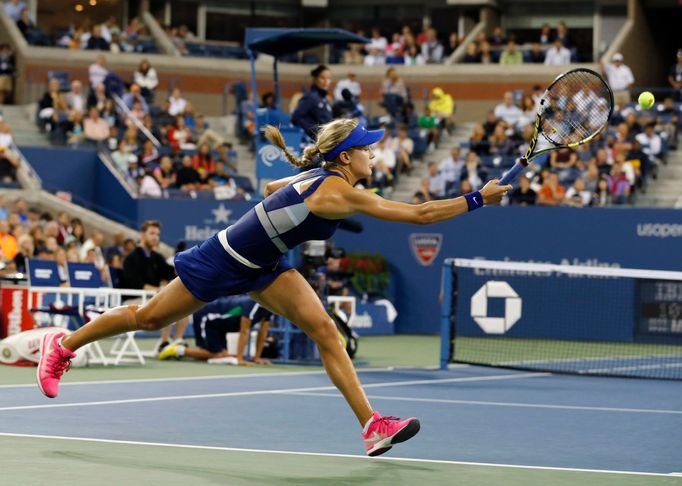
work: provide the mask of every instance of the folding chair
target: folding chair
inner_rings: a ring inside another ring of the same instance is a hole
[[[74,320],[78,328],[86,323],[83,304],[84,296],[79,294],[72,289],[61,286],[58,264],[54,261],[34,259],[28,259],[27,266],[29,289],[29,295],[37,295],[39,305],[29,311],[33,313],[44,313],[54,316],[65,316]],[[101,364],[105,366],[109,363],[98,341],[82,347],[90,364]],[[66,303],[62,306],[60,302],[62,297],[66,297]],[[66,324],[58,327],[68,327],[68,320]],[[46,299],[48,303],[47,307],[43,306]]]
[[[100,270],[92,263],[67,263],[67,269],[72,287],[83,289],[83,316],[86,317],[86,312],[101,314],[111,308],[121,305],[121,291],[110,287],[109,283],[111,279],[103,280]],[[109,354],[113,356],[112,364],[116,366],[122,363],[134,363],[145,364],[145,359],[135,340],[135,330],[116,337]]]

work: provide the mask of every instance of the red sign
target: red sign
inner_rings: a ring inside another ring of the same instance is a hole
[[[28,310],[34,306],[29,301],[29,293],[27,287],[6,286],[4,284],[0,290],[1,298],[1,305],[0,309],[2,320],[2,328],[0,333],[0,337],[4,338],[31,329],[35,328],[35,322],[32,315]],[[34,295],[34,303],[37,297]]]

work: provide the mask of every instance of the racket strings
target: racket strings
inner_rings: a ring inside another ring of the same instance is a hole
[[[551,142],[557,145],[564,145],[577,143],[592,136],[601,130],[608,122],[610,115],[612,103],[609,89],[601,78],[590,72],[577,70],[570,72],[559,78],[548,90],[545,96],[544,103],[542,134]]]

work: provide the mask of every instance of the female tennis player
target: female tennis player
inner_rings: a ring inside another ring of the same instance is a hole
[[[155,331],[191,314],[220,296],[248,293],[263,306],[295,323],[317,344],[324,366],[332,381],[345,397],[360,423],[368,455],[375,456],[414,436],[420,430],[417,418],[383,417],[371,407],[352,364],[339,339],[336,328],[315,292],[299,272],[294,270],[284,255],[303,241],[328,239],[333,235],[341,219],[360,213],[391,221],[422,224],[444,221],[487,204],[498,203],[511,186],[500,186],[493,179],[480,190],[454,199],[434,201],[413,205],[383,199],[370,191],[354,188],[356,182],[371,175],[373,154],[370,146],[382,138],[384,130],[367,131],[351,119],[333,121],[321,127],[315,145],[306,148],[300,159],[289,152],[280,132],[272,126],[266,128],[266,135],[270,141],[283,150],[288,160],[296,166],[305,166],[320,156],[324,159],[323,167],[269,183],[266,188],[264,199],[232,225],[197,246],[176,255],[175,263],[178,276],[143,306],[130,305],[113,308],[66,337],[62,332],[44,337],[37,375],[41,391],[48,397],[56,397],[60,378],[68,369],[77,349],[96,340],[135,330]]]

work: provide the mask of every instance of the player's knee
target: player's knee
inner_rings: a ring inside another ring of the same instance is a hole
[[[320,348],[329,348],[339,346],[339,338],[337,330],[333,320],[327,316],[325,316],[319,320],[310,336]]]
[[[137,308],[135,312],[135,318],[137,325],[137,329],[147,331],[157,331],[161,329],[167,325],[167,323],[151,313],[145,312],[145,308]]]

